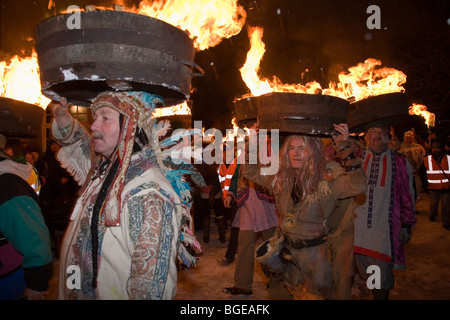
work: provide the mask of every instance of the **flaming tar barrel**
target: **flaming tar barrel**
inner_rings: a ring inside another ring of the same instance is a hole
[[[358,133],[363,132],[366,125],[378,121],[382,121],[389,125],[399,122],[407,118],[409,114],[407,99],[405,94],[400,92],[395,93],[390,93],[369,97],[365,99],[351,103],[349,107],[348,124],[351,132]]]
[[[0,97],[0,133],[10,138],[41,138],[42,133],[41,131],[43,118],[45,114],[45,110],[33,104],[31,104],[4,97]]]
[[[257,119],[258,115],[258,110],[255,98],[253,97],[248,97],[246,98],[238,99],[234,101],[235,108],[235,112],[236,120],[239,125],[242,125],[249,121],[252,121]]]
[[[315,94],[296,93],[284,92],[275,92],[256,97],[258,109],[259,126],[263,129],[279,129],[281,133],[296,133],[323,136],[330,136],[334,130],[333,124],[343,123],[347,121],[348,108],[349,102],[346,100],[332,96]]]
[[[187,33],[167,23],[151,17],[128,12],[104,10],[59,15],[43,21],[35,29],[36,48],[40,69],[42,93],[53,100],[59,100],[63,95],[70,103],[83,106],[90,106],[90,101],[103,91],[144,91],[157,94],[164,98],[167,106],[178,104],[188,99],[190,94],[190,87],[192,76],[203,75],[203,70],[193,62],[195,54],[193,43]],[[80,28],[69,28],[68,19],[75,14],[79,14]]]

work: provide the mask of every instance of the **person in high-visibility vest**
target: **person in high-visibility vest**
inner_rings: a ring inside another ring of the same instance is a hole
[[[228,192],[230,189],[231,183],[234,175],[239,172],[236,172],[237,164],[237,157],[235,157],[235,149],[233,153],[225,151],[226,144],[224,144],[223,156],[224,162],[219,165],[217,169],[218,179],[222,193],[222,197],[224,212],[224,219],[231,221],[231,227],[227,249],[223,258],[218,259],[219,265],[226,266],[234,262],[238,247],[239,225],[239,217],[236,218],[237,208],[236,201],[227,199]]]
[[[434,142],[431,147],[431,154],[424,157],[424,163],[426,170],[426,174],[430,199],[430,215],[429,217],[430,221],[435,221],[438,215],[439,204],[441,201],[441,207],[442,223],[443,227],[450,230],[450,156],[444,153],[441,144],[438,142]]]
[[[218,176],[222,191],[222,197],[223,201],[226,197],[231,183],[231,180],[236,169],[237,163],[237,158],[235,158],[231,164],[229,164],[223,163],[218,166],[217,171]]]

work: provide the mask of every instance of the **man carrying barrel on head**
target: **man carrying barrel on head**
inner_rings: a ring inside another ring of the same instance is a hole
[[[368,147],[364,153],[364,169],[368,179],[368,187],[365,194],[358,196],[356,200],[358,206],[355,211],[355,244],[354,248],[356,264],[360,274],[364,279],[368,279],[368,271],[370,266],[379,268],[381,277],[378,287],[371,288],[374,299],[388,299],[390,290],[394,287],[394,278],[393,269],[406,269],[406,264],[403,246],[411,239],[411,228],[416,222],[414,215],[414,205],[413,170],[405,156],[389,148],[388,124],[383,121],[375,121],[365,125],[365,137]]]
[[[55,120],[52,124],[53,135],[63,147],[57,156],[66,169],[72,173],[82,188],[74,209],[62,244],[59,295],[60,299],[172,299],[176,293],[177,271],[176,261],[180,239],[180,220],[186,207],[179,195],[164,174],[159,145],[152,116],[153,110],[157,104],[163,101],[157,96],[142,92],[105,92],[97,96],[91,107],[94,120],[90,128],[92,132],[91,137],[84,127],[68,113],[68,106],[65,98],[52,107]],[[77,269],[81,275],[77,279]],[[67,270],[76,270],[72,274]]]

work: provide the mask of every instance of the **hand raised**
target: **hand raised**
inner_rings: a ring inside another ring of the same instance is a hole
[[[334,124],[334,128],[340,135],[337,136],[333,138],[335,142],[348,140],[349,138],[349,131],[348,126],[346,123],[343,123],[339,124]]]
[[[53,102],[51,106],[51,110],[52,112],[55,117],[66,116],[70,113],[68,111],[69,105],[66,98],[62,97],[60,101],[61,102]]]
[[[59,128],[63,128],[71,124],[72,122],[72,118],[68,110],[69,106],[67,102],[66,98],[62,97],[60,101],[61,102],[56,102],[52,103],[51,108],[52,114],[53,114],[57,124]]]

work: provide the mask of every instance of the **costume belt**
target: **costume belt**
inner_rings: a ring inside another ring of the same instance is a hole
[[[324,237],[312,239],[304,240],[296,238],[293,238],[286,235],[283,235],[285,239],[285,243],[289,245],[291,247],[295,249],[302,249],[304,248],[317,246],[322,244],[326,242],[326,240]]]

